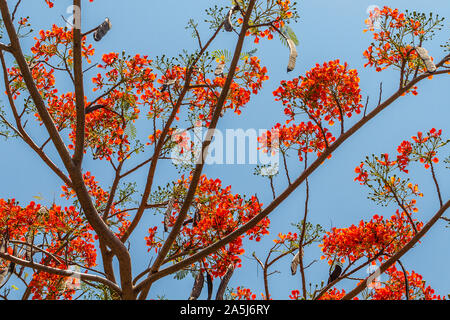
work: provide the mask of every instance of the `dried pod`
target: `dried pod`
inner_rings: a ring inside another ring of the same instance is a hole
[[[34,235],[32,231],[30,231],[27,236],[26,239],[27,244],[28,244],[25,249],[25,256],[28,261],[32,261],[32,247],[34,244]]]
[[[191,294],[189,298],[189,300],[197,300],[199,297],[202,291],[204,283],[204,277],[203,272],[200,271],[195,279]]]
[[[99,41],[105,36],[107,32],[111,29],[112,25],[109,19],[110,18],[106,18],[104,22],[98,26],[93,35],[93,37],[95,41]]]
[[[436,71],[436,67],[428,53],[428,52],[425,48],[421,47],[416,47],[415,49],[420,58],[422,59],[425,65],[428,72],[432,73]]]
[[[222,279],[217,292],[216,296],[216,300],[223,300],[223,298],[225,291],[232,276],[234,271],[234,267],[235,266],[231,265],[227,268],[227,270],[225,274]]]
[[[237,5],[230,9],[224,22],[224,27],[225,31],[230,32],[232,32],[234,28],[232,24],[231,18],[234,12],[234,11],[239,10],[239,6]]]
[[[6,282],[5,280],[8,275],[8,268],[0,268],[0,287]]]
[[[303,255],[303,251],[300,249],[299,249],[294,257],[291,262],[291,274],[294,275],[296,274],[298,266],[300,262],[300,255],[304,256]]]
[[[166,211],[165,210],[164,221],[164,231],[167,232],[168,232],[168,226],[170,221],[170,217],[173,209],[173,205],[175,201],[175,198],[173,197],[170,199],[169,199]]]
[[[211,300],[213,288],[213,283],[211,275],[206,271],[207,275],[208,294],[208,296],[207,300]]]
[[[298,55],[298,54],[294,41],[290,39],[287,39],[287,41],[290,51],[289,60],[287,68],[287,72],[290,72],[294,70],[296,63],[296,59]]]
[[[341,265],[337,264],[336,265],[333,271],[330,275],[328,279],[327,285],[328,284],[332,282],[338,278],[341,275],[342,269]]]
[[[196,210],[194,214],[193,221],[193,226],[196,227],[198,223],[201,219],[200,211],[201,209],[201,205],[198,203],[197,202],[196,209]]]
[[[225,63],[222,63],[222,62],[218,64],[215,70],[214,75],[217,76],[223,77],[223,73],[225,65]]]

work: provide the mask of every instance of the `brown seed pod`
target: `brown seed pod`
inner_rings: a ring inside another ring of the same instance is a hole
[[[219,76],[223,77],[223,73],[225,65],[225,63],[219,63],[216,68],[214,74],[215,76]]]
[[[227,270],[225,274],[222,279],[217,292],[216,296],[216,300],[223,300],[223,298],[225,291],[232,276],[234,271],[234,266],[232,265],[230,265]]]
[[[296,59],[298,55],[298,54],[294,41],[290,39],[287,39],[287,41],[290,51],[289,60],[287,68],[287,72],[290,72],[294,70],[296,63]]]
[[[291,262],[291,274],[294,275],[296,274],[298,266],[300,262],[300,255],[303,256],[303,251],[300,249],[299,249],[294,257]]]
[[[203,288],[204,282],[204,277],[203,272],[200,271],[195,279],[191,294],[189,298],[189,300],[197,300],[201,293]]]
[[[417,53],[424,63],[428,72],[432,72],[431,73],[436,71],[436,67],[428,53],[428,52],[425,48],[421,47],[416,47],[415,49]]]
[[[110,29],[111,29],[112,25],[109,19],[110,18],[106,18],[104,22],[98,26],[96,30],[93,35],[94,40],[96,41],[100,41],[107,33]]]
[[[225,31],[230,32],[231,32],[235,29],[234,28],[232,24],[231,18],[234,12],[235,11],[239,10],[239,6],[237,5],[230,9],[224,22],[224,27]]]
[[[167,208],[165,212],[164,219],[164,231],[167,232],[168,232],[168,226],[170,221],[170,217],[173,209],[173,205],[175,201],[175,199],[173,196],[168,202]]]

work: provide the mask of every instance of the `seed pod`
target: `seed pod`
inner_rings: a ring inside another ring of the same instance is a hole
[[[170,221],[170,217],[173,209],[173,205],[175,201],[175,199],[173,196],[168,202],[167,208],[164,217],[164,231],[167,232],[168,232],[168,225]]]
[[[0,268],[0,288],[3,285],[8,274],[8,268]]]
[[[223,73],[225,65],[225,63],[222,63],[222,62],[218,64],[215,70],[214,74],[215,76],[219,76],[223,77]]]
[[[239,6],[237,5],[230,9],[224,22],[224,27],[225,31],[230,32],[232,32],[234,28],[232,24],[231,18],[234,12],[234,11],[239,10]]]
[[[331,274],[330,275],[328,279],[327,285],[328,284],[332,282],[337,279],[340,275],[342,271],[342,269],[341,265],[337,264],[336,264],[335,268]]]
[[[289,60],[287,68],[287,72],[290,72],[294,70],[296,63],[296,59],[298,55],[298,54],[294,41],[290,39],[287,39],[287,41],[290,51]]]
[[[201,219],[200,211],[201,207],[202,206],[198,203],[197,202],[196,209],[196,210],[194,214],[193,221],[193,226],[196,227],[198,223]]]
[[[291,262],[291,274],[294,275],[296,274],[298,265],[299,265],[300,261],[300,252],[302,252],[301,254],[303,257],[303,251],[300,249],[299,249],[294,257]]]
[[[211,300],[213,288],[213,283],[211,275],[206,271],[207,275],[208,294],[208,296],[207,300]]]
[[[204,283],[204,277],[203,272],[200,271],[195,279],[191,294],[189,298],[189,300],[197,300],[200,295],[201,294]]]
[[[422,59],[426,67],[427,71],[432,73],[436,71],[436,67],[428,53],[428,52],[425,48],[421,47],[416,47],[415,49],[420,58]]]
[[[93,35],[93,37],[95,41],[99,41],[105,36],[107,32],[111,29],[112,25],[109,19],[110,18],[106,18],[104,22],[98,26]]]
[[[232,276],[234,271],[234,266],[231,264],[228,268],[224,276],[223,277],[218,289],[216,296],[216,300],[223,300],[223,298],[225,291]]]
[[[34,242],[34,235],[32,231],[29,231],[27,236],[26,239],[27,244],[28,244],[25,249],[25,256],[28,261],[31,261],[32,259],[32,246],[34,245],[33,240]]]

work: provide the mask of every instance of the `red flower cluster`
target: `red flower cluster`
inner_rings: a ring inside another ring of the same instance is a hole
[[[92,267],[96,265],[96,250],[91,228],[74,206],[64,208],[54,205],[48,209],[33,202],[22,208],[14,199],[8,200],[0,199],[0,233],[9,243],[8,253],[12,254],[12,241],[31,244],[34,240],[34,246],[39,246],[48,253],[42,254],[34,249],[34,258],[39,263],[51,267],[65,270],[69,267],[66,262],[75,263],[87,267]],[[61,298],[70,299],[74,291],[64,289],[64,278],[46,273],[34,273],[30,286],[34,299],[56,299]],[[15,255],[23,259],[29,259],[26,249]],[[40,243],[45,238],[44,246]]]
[[[358,72],[354,69],[348,69],[347,63],[341,65],[338,60],[326,62],[322,65],[317,64],[315,67],[299,78],[295,78],[291,81],[282,81],[280,87],[273,93],[277,101],[281,101],[285,107],[284,113],[292,119],[296,116],[296,109],[306,112],[308,116],[318,122],[327,121],[330,125],[334,125],[334,120],[342,121],[345,116],[351,117],[354,112],[359,114],[362,107],[360,103],[361,99]]]
[[[232,292],[231,295],[234,301],[235,300],[256,300],[256,295],[252,293],[253,292],[249,289],[238,286],[236,289],[236,292]]]
[[[402,270],[397,270],[394,264],[385,272],[389,276],[389,280],[385,282],[383,286],[379,288],[374,288],[374,292],[372,295],[372,300],[401,300],[405,298],[406,294],[405,276]],[[429,300],[442,300],[441,295],[435,295],[433,290],[430,286],[426,286],[425,282],[420,274],[418,274],[413,271],[410,272],[406,271],[407,279],[409,290],[409,298],[412,300],[420,299]]]
[[[375,67],[376,71],[379,72],[391,66],[401,70],[402,74],[405,78],[417,72],[427,72],[426,68],[424,64],[417,53],[414,48],[417,43],[422,43],[426,35],[431,34],[440,27],[442,21],[437,16],[434,18],[428,17],[424,14],[409,13],[403,14],[397,9],[392,9],[386,6],[381,10],[377,9],[374,13],[376,17],[371,16],[367,22],[371,27],[369,29],[374,32],[373,21],[375,18],[379,21],[381,30],[373,33],[373,37],[374,41],[363,54],[368,61],[364,66]],[[415,85],[410,91],[417,96],[417,88]]]
[[[335,256],[348,261],[353,262],[363,257],[372,258],[383,249],[385,253],[394,253],[408,242],[414,235],[414,231],[408,221],[405,213],[400,213],[397,209],[396,214],[389,219],[385,219],[381,216],[376,215],[368,222],[361,220],[358,225],[352,225],[347,228],[334,228],[324,236],[322,244],[319,245],[322,249],[323,254],[322,259],[327,259],[330,264]],[[419,231],[423,225],[421,222],[415,225]]]
[[[262,206],[253,195],[248,201],[236,194],[232,194],[230,186],[223,188],[219,179],[208,179],[203,175],[200,180],[193,202],[194,206],[193,212],[189,215],[190,223],[186,223],[182,230],[179,238],[173,248],[173,254],[189,251],[193,248],[204,248],[219,240],[258,215]],[[242,240],[245,236],[241,236],[228,244],[216,253],[209,255],[202,263],[203,267],[214,277],[222,277],[230,264],[240,267],[241,260],[239,256],[244,253]],[[257,226],[246,233],[249,240],[260,241],[261,236],[268,234],[269,219],[265,217]],[[156,227],[149,228],[149,235],[146,239],[149,250],[160,248],[160,243],[156,238]],[[181,203],[174,203],[168,227],[173,226],[181,208]],[[189,179],[183,179],[177,182],[185,188],[189,188]]]

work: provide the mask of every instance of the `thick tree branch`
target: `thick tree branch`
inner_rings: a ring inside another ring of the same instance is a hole
[[[82,47],[81,26],[74,25],[73,30],[73,48],[74,70],[75,101],[76,111],[76,134],[75,149],[73,159],[75,166],[81,168],[84,153],[85,141],[85,103],[82,61]],[[74,0],[73,3],[74,8],[78,8],[78,13],[80,16],[75,20],[81,21],[81,5],[81,0]]]

